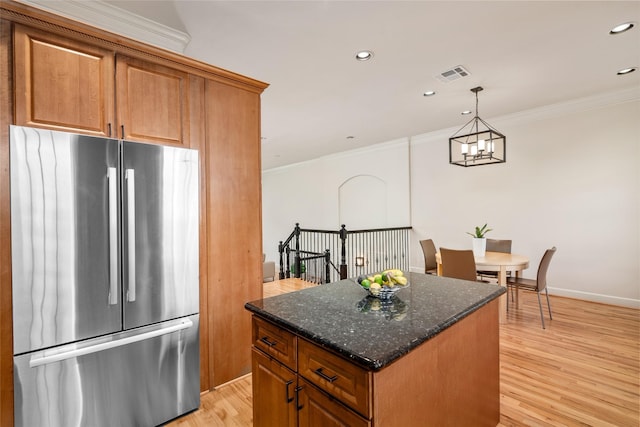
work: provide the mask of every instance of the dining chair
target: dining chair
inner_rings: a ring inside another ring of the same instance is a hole
[[[455,278],[472,281],[477,281],[476,267],[473,252],[472,250],[458,250],[443,248],[441,246],[440,251],[442,274],[445,277]]]
[[[543,329],[546,329],[545,326],[542,306],[540,296],[540,292],[545,291],[547,302],[550,319],[552,321],[552,315],[548,293],[547,286],[547,272],[551,259],[556,251],[556,246],[546,250],[540,262],[537,273],[536,279],[529,279],[518,277],[507,277],[507,286],[519,289],[521,288],[527,290],[535,291],[537,294],[542,325]],[[509,301],[507,297],[507,311],[509,306]]]
[[[432,239],[428,239],[422,240],[420,242],[424,256],[425,270],[425,274],[429,274],[436,275],[437,273],[436,250],[435,244]]]
[[[507,253],[511,253],[512,240],[508,239],[486,239],[486,251],[493,252]],[[498,272],[492,271],[478,271],[477,274],[482,278],[489,278],[497,280],[498,276]],[[510,276],[510,272],[507,272],[507,275]]]
[[[486,250],[488,251],[506,253],[511,253],[512,240],[508,239],[487,239],[486,244]]]

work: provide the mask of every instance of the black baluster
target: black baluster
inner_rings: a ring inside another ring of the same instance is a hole
[[[283,256],[284,250],[282,241],[280,241],[278,245],[279,259],[279,279],[281,280],[285,278],[284,267],[284,261]]]
[[[340,232],[341,246],[341,253],[340,276],[340,280],[346,279],[348,275],[347,271],[346,258],[346,247],[347,231],[344,224],[342,224]]]

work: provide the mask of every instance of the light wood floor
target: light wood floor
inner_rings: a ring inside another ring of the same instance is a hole
[[[500,337],[501,373],[501,426],[597,426],[640,427],[640,310],[599,304],[559,297],[551,297],[553,320],[546,318],[547,330],[541,329],[536,294],[523,292],[523,309],[513,309],[507,314],[508,323],[501,325]],[[251,377],[247,375],[202,396],[202,403],[200,409],[171,423],[171,427],[238,426],[252,426]],[[292,279],[264,284],[265,297],[314,285]]]

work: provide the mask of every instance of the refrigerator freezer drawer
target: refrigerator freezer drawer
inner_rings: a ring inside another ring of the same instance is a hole
[[[14,357],[15,426],[124,426],[151,426],[158,425],[197,408],[200,402],[199,385],[199,315],[188,317],[84,342],[18,356]]]

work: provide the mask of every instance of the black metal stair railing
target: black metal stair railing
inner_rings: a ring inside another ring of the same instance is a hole
[[[347,273],[346,277],[356,277],[363,274],[370,274],[382,271],[386,269],[398,269],[409,272],[409,249],[410,243],[409,232],[413,227],[397,227],[389,228],[349,231],[345,249],[348,254]]]
[[[330,249],[322,249],[314,251],[310,250],[300,250],[301,244],[304,248],[307,243],[305,237],[308,230],[302,230],[296,222],[296,226],[290,235],[284,242],[280,242],[278,247],[279,255],[279,279],[290,278],[292,273],[294,277],[314,283],[328,283],[332,281],[332,272],[338,271],[331,260]],[[293,241],[294,248],[290,249]],[[312,247],[319,248],[317,244]],[[302,243],[300,237],[303,236]]]
[[[413,227],[401,227],[348,231],[343,224],[340,230],[301,229],[297,222],[294,230],[286,240],[279,243],[280,263],[279,279],[297,277],[316,283],[327,283],[362,274],[368,274],[390,268],[397,268],[405,271],[409,270],[409,232]]]

